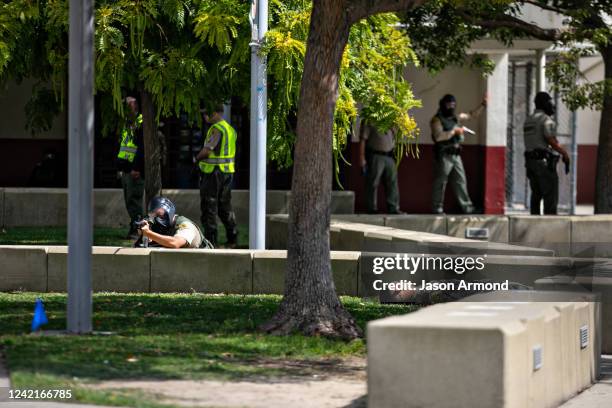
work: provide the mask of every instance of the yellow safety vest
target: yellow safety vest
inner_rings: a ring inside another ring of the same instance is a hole
[[[138,148],[135,142],[135,130],[142,126],[143,120],[142,114],[139,114],[136,119],[136,124],[126,125],[123,129],[121,135],[121,141],[120,148],[117,158],[129,161],[130,163],[134,161]]]
[[[204,173],[212,173],[216,166],[224,173],[235,173],[235,164],[236,142],[237,136],[236,132],[232,126],[224,120],[221,120],[210,127],[209,131],[208,131],[205,143],[209,141],[215,129],[221,133],[220,148],[215,148],[208,157],[200,161],[199,164],[200,170]],[[217,149],[220,153],[216,153]]]

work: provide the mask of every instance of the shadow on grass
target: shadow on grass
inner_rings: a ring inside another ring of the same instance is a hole
[[[342,367],[342,360],[347,357],[365,355],[365,344],[363,340],[348,342],[318,337],[306,337],[299,335],[280,337],[264,335],[257,332],[257,327],[273,315],[280,300],[280,296],[264,296],[157,294],[138,295],[98,294],[94,296],[94,330],[114,332],[112,336],[40,336],[24,335],[29,328],[36,294],[0,294],[0,344],[4,349],[9,369],[23,378],[44,374],[67,379],[75,377],[84,382],[114,379],[219,379],[234,380],[247,378],[254,380],[280,376],[310,376],[314,373],[331,373],[334,366],[350,375],[352,367]],[[343,298],[343,302],[362,328],[370,320],[415,310],[405,306],[382,305],[353,298]],[[65,326],[66,296],[57,294],[42,294],[50,322],[46,329],[62,330]]]

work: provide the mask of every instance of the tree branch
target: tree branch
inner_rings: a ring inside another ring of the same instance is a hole
[[[545,10],[552,11],[560,14],[567,15],[568,11],[548,4],[546,3],[541,3],[537,1],[533,0],[523,0],[523,3],[528,4],[530,4]]]
[[[457,13],[468,22],[472,24],[491,29],[498,29],[503,28],[519,30],[532,37],[542,40],[555,42],[560,40],[561,36],[561,31],[557,29],[544,29],[536,25],[529,23],[510,15],[502,15],[493,19],[479,19],[461,10],[457,10]]]
[[[424,4],[431,0],[348,0],[347,14],[350,24],[355,23],[364,18],[380,13],[404,11],[408,11]]]

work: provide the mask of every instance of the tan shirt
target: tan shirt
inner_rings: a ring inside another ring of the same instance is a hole
[[[360,130],[360,140],[366,140],[366,146],[370,149],[381,152],[390,152],[394,149],[395,145],[395,137],[392,130],[385,133],[381,133],[373,126],[366,124],[362,123]]]
[[[446,141],[450,139],[454,136],[454,130],[444,131],[443,125],[438,117],[434,116],[431,120],[430,125],[432,133],[432,137],[435,142],[441,142]],[[484,105],[481,104],[480,106],[467,113],[459,113],[457,116],[460,125],[462,125],[473,118],[478,118],[484,109]]]
[[[221,145],[220,147],[221,134],[217,129],[213,129],[211,133],[208,138],[207,137],[203,146],[205,148],[207,148],[214,152],[218,154],[220,150]]]
[[[181,223],[177,223],[176,228],[175,237],[180,237],[186,240],[188,243],[183,247],[188,248],[199,248],[202,243],[201,235],[196,225],[191,221],[185,217],[181,217],[180,222]]]

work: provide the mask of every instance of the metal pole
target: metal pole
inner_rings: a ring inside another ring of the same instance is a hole
[[[249,228],[249,245],[251,249],[265,249],[266,192],[266,153],[267,131],[267,101],[266,60],[259,55],[260,46],[268,29],[268,5],[267,0],[252,0],[251,22],[252,26],[251,59],[251,108],[250,131],[250,163]]]
[[[536,71],[536,92],[546,92],[547,90],[545,68],[546,70],[546,55],[544,50],[536,50],[536,62],[537,66]]]
[[[68,286],[67,331],[73,333],[88,333],[92,331],[92,318],[91,253],[93,234],[92,224],[93,138],[94,115],[93,86],[94,75],[93,42],[94,27],[93,0],[70,0],[69,51],[69,95],[68,130],[69,152],[68,255]]]
[[[577,125],[577,115],[575,110],[571,112],[572,127],[571,142],[571,156],[570,193],[571,195],[570,212],[571,215],[576,215],[577,197],[577,160],[578,156],[577,151],[578,147],[577,140],[577,131],[576,133]]]

